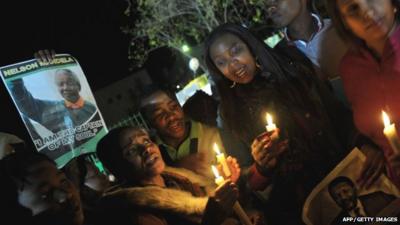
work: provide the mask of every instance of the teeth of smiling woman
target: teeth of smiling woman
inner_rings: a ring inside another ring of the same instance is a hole
[[[243,77],[245,73],[245,69],[243,68],[239,69],[238,72],[237,70],[235,74],[237,75],[235,76],[242,77]]]

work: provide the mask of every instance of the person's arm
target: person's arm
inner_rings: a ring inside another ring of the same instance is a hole
[[[251,190],[256,191],[264,190],[270,183],[271,185],[272,176],[273,174],[272,173],[268,174],[264,174],[260,171],[262,170],[256,167],[260,167],[255,163],[248,169],[247,176],[247,181],[249,186]]]
[[[31,118],[35,118],[40,110],[42,101],[34,98],[31,93],[27,90],[23,79],[17,79],[9,83],[9,87],[14,99],[18,106],[20,111],[26,115]],[[41,50],[34,53],[34,57],[39,61],[44,61],[44,62],[53,60],[55,56],[54,50]]]
[[[30,92],[26,89],[24,82],[22,79],[17,79],[8,84],[10,91],[12,94],[14,100],[20,112],[27,116],[28,117],[38,122],[40,122],[41,114],[42,111],[44,106],[44,101],[39,100],[34,98]]]

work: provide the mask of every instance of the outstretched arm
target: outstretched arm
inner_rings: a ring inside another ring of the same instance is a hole
[[[22,79],[18,79],[9,83],[9,88],[14,100],[18,107],[19,111],[28,117],[39,122],[40,122],[40,116],[42,111],[43,103],[41,100],[35,99],[32,95],[26,88],[23,80]]]

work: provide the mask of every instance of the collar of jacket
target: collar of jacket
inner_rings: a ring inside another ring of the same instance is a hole
[[[196,174],[186,169],[178,168],[166,167],[163,174],[178,179],[186,179],[194,184],[205,188],[207,195],[202,197],[198,197],[194,196],[188,191],[174,189],[155,186],[133,187],[123,188],[116,191],[107,193],[106,196],[124,199],[134,206],[141,208],[152,209],[166,212],[182,216],[191,221],[197,222],[201,221],[202,216],[207,205],[208,197],[215,189],[215,184],[210,179]]]

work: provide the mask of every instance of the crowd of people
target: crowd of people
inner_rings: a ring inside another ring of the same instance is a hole
[[[385,110],[396,125],[400,127],[400,98],[397,91],[400,86],[400,0],[327,0],[325,6],[331,19],[323,18],[314,10],[311,0],[265,0],[267,17],[274,28],[283,30],[284,39],[272,49],[247,28],[240,25],[227,23],[216,27],[204,42],[204,61],[209,74],[214,82],[220,99],[216,102],[200,94],[182,107],[171,91],[149,86],[140,103],[140,111],[152,129],[131,126],[111,129],[97,144],[96,154],[104,166],[116,179],[112,182],[83,154],[59,170],[52,160],[13,135],[0,133],[0,173],[3,183],[0,187],[2,209],[6,209],[6,222],[35,224],[102,225],[115,224],[138,225],[244,224],[236,213],[239,202],[253,224],[281,225],[303,225],[302,212],[304,203],[315,186],[347,156],[356,146],[367,156],[356,183],[347,177],[339,177],[329,184],[329,193],[342,211],[331,224],[341,224],[343,216],[375,216],[381,208],[369,208],[364,201],[392,202],[395,197],[379,193],[364,196],[358,195],[358,190],[371,187],[383,173],[400,190],[400,153],[393,149],[383,133],[381,111]],[[79,96],[80,84],[71,71],[59,69],[56,83],[65,102],[40,102],[42,121],[75,116],[88,117],[81,113],[93,114],[96,108]],[[225,180],[217,185],[210,166],[219,164],[214,151],[215,143],[226,156],[226,165],[231,173],[227,175],[221,165],[217,169]],[[265,129],[265,116],[268,111],[280,127],[270,132]],[[340,77],[346,100],[339,99],[331,81]],[[35,99],[23,89],[23,84],[14,83],[20,101]],[[40,60],[51,61],[55,53],[50,51],[40,51],[35,56]],[[31,117],[29,111],[38,109],[37,104],[23,112]],[[72,106],[81,104],[80,113]],[[66,103],[72,107],[65,111]]]

